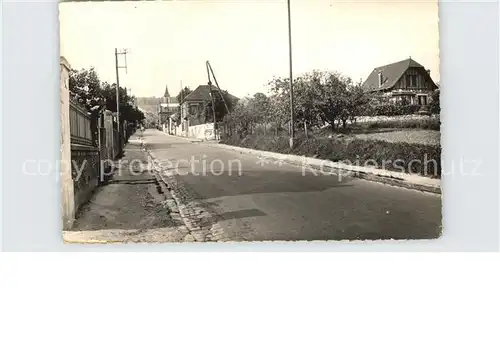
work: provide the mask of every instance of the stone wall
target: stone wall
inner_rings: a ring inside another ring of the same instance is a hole
[[[190,126],[189,129],[188,137],[193,138],[209,140],[211,140],[215,139],[214,128],[214,123],[208,123],[204,124],[199,124],[194,126]]]
[[[187,123],[188,122],[184,121],[182,123],[178,125],[174,122],[174,123],[172,126],[169,134],[186,137],[187,135],[186,131],[185,130]],[[183,128],[184,126],[184,130]]]
[[[85,203],[89,200],[94,190],[98,186],[100,171],[100,159],[98,149],[94,147],[82,145],[71,145],[71,156],[72,166],[71,168],[74,187],[74,200],[75,212]]]
[[[70,108],[69,87],[69,77],[70,65],[64,57],[60,57],[60,154],[62,167],[60,171],[61,193],[61,215],[62,229],[65,230],[71,229],[75,218],[74,188],[71,171],[71,142],[70,123],[69,112]]]
[[[75,214],[81,206],[89,200],[93,192],[99,184],[100,168],[100,162],[99,147],[88,145],[80,144],[80,139],[76,138],[71,132],[71,122],[70,113],[71,107],[69,89],[69,79],[70,65],[64,57],[60,57],[60,110],[61,134],[60,138],[61,164],[60,178],[61,182],[61,218],[63,230],[70,230],[73,225],[75,218]],[[84,135],[91,139],[91,134],[87,133]],[[105,148],[107,153],[113,153],[113,148],[109,151]],[[90,130],[90,126],[86,125],[84,127]],[[73,118],[73,128],[75,121]]]

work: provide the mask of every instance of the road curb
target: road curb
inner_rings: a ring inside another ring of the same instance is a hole
[[[330,171],[335,170],[342,172],[346,172],[347,175],[362,179],[415,190],[437,194],[441,194],[441,180],[397,172],[374,168],[355,166],[332,161],[303,156],[277,153],[240,147],[219,143],[207,143],[208,146],[228,149],[237,152],[254,155],[261,157],[275,159],[296,165],[306,166],[312,168],[323,171],[328,170]]]
[[[161,174],[161,170],[155,165],[155,161],[149,150],[148,150],[143,146],[142,150],[147,154],[148,158],[148,162],[151,166],[153,175],[162,191],[165,200],[163,204],[165,208],[169,210],[169,214],[174,221],[181,224],[178,230],[186,235],[190,233],[190,231],[186,224],[185,220],[182,216],[179,209],[179,205],[174,196],[173,197],[173,192],[169,185]]]
[[[184,140],[192,142],[197,142],[206,143],[215,144],[220,142],[220,140],[203,139],[186,137],[182,136],[175,135],[166,133],[167,132],[159,131],[162,133],[166,135],[167,136]]]
[[[154,163],[156,159],[150,150],[144,149],[148,154],[152,163],[155,177],[164,185],[165,193],[168,193],[166,204],[170,210],[172,218],[183,222],[182,230],[185,235],[183,239],[184,242],[215,242],[223,240],[223,230],[215,217],[214,217],[196,202],[191,199],[186,199],[189,201],[183,201],[183,196],[179,189],[175,175],[164,174],[161,168]]]

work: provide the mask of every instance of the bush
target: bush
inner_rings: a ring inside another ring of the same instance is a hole
[[[420,109],[420,105],[400,104],[386,103],[379,105],[373,106],[369,111],[371,116],[392,116],[405,115],[409,115],[417,113]]]
[[[372,129],[389,128],[402,129],[407,128],[416,129],[433,130],[440,131],[440,119],[433,117],[429,118],[409,119],[401,119],[387,120],[368,122],[362,122],[358,124],[364,129]]]
[[[440,107],[440,91],[441,90],[437,89],[432,94],[430,98],[429,111],[433,114],[438,114],[439,116],[441,108]]]
[[[404,143],[391,143],[379,140],[365,140],[357,139],[346,141],[337,139],[317,138],[298,138],[293,149],[289,148],[289,137],[275,137],[260,135],[252,135],[243,139],[231,138],[221,140],[226,144],[267,151],[308,156],[338,162],[348,162],[355,165],[369,165],[392,171],[397,171],[434,177],[440,177],[441,171],[441,145],[427,145]]]

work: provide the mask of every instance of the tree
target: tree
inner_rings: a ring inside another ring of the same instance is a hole
[[[248,128],[251,131],[259,124],[263,125],[265,134],[270,117],[270,99],[264,94],[259,92],[255,94],[250,98],[243,102],[248,110],[248,113],[246,117],[246,121],[249,125]]]
[[[342,125],[345,130],[348,120],[355,121],[355,117],[368,111],[371,96],[364,91],[361,82],[355,83],[349,78],[337,72],[315,70],[295,78],[293,83],[294,93],[294,102],[293,107],[295,128],[309,128],[321,125],[326,122],[330,124],[334,132],[337,125]],[[247,134],[252,132],[253,126],[261,123],[273,125],[276,135],[290,127],[290,82],[289,78],[274,77],[268,84],[270,96],[260,93],[239,102],[233,111],[224,118],[225,124],[238,132],[242,138]]]
[[[314,94],[316,98],[313,102],[314,108],[318,110],[322,119],[330,124],[333,131],[335,130],[335,123],[342,121],[345,127],[345,122],[349,117],[352,105],[349,99],[349,86],[353,83],[349,78],[345,77],[338,73],[334,72],[325,72],[322,76],[324,83],[320,82]]]
[[[295,107],[294,112],[296,117],[295,121],[301,125],[305,122],[309,126],[319,126],[324,120],[324,110],[322,107],[321,103],[325,98],[324,80],[326,80],[325,76],[325,72],[315,70],[310,73],[307,73],[295,79],[294,86],[294,95]]]
[[[437,89],[431,94],[429,106],[429,111],[433,114],[440,114],[440,91],[441,90]]]
[[[133,106],[128,104],[121,107],[120,113],[122,116],[124,120],[131,122],[137,122],[141,121],[145,119],[145,115],[135,106]]]
[[[135,100],[134,96],[128,95],[126,87],[120,87],[119,91],[120,111],[120,117],[127,121],[140,121],[145,119],[145,115],[135,106]],[[116,84],[110,84],[106,82],[102,87],[102,94],[105,99],[106,109],[116,113],[117,108],[116,99]]]
[[[366,110],[366,106],[369,104],[370,98],[364,91],[363,87],[361,82],[356,84],[352,84],[348,85],[347,90],[345,97],[346,101],[346,108],[345,113],[340,115],[340,119],[342,122],[344,130],[347,126],[346,124],[348,120],[355,122],[357,116],[361,115]]]
[[[70,96],[86,109],[90,116],[90,127],[94,142],[98,141],[97,140],[98,127],[97,122],[100,111],[104,105],[104,98],[102,93],[101,82],[95,69],[92,67],[88,69],[76,70],[71,70],[69,77],[69,84]]]
[[[330,124],[333,130],[335,130],[335,125],[341,123],[345,129],[348,119],[354,119],[356,114],[360,112],[362,107],[368,103],[368,99],[363,90],[360,83],[354,84],[351,79],[336,72],[320,71],[313,71],[313,72],[301,75],[294,80],[294,111],[296,127],[304,122],[311,126],[317,125],[322,122],[326,122]],[[275,78],[270,83],[271,91],[272,95],[271,99],[276,105],[272,107],[274,117],[279,125],[289,120],[289,108],[290,104],[289,89],[289,79]]]
[[[221,91],[221,93],[214,87],[212,93],[212,98],[208,100],[204,101],[202,108],[201,113],[206,122],[214,122],[214,109],[215,111],[215,117],[217,122],[223,122],[224,116],[228,114],[228,108],[230,113],[234,109],[235,105],[235,101],[231,97],[227,91]]]
[[[289,79],[287,78],[274,77],[268,84],[270,95],[269,99],[270,103],[269,113],[271,118],[270,122],[274,126],[275,134],[278,135],[281,131],[286,130],[290,120],[290,106],[289,83]],[[297,104],[295,104],[294,109],[295,115],[297,111]]]
[[[255,131],[258,124],[265,124],[269,122],[270,108],[271,104],[269,98],[264,93],[257,93],[252,97],[246,97],[236,102],[228,96],[226,97],[229,101],[230,114],[224,114],[221,120],[227,132],[231,134],[236,133],[242,138]]]
[[[93,67],[88,69],[76,70],[71,70],[69,78],[69,89],[72,96],[89,111],[91,111],[98,107],[102,106],[104,102],[101,85],[102,85],[97,73]]]
[[[98,111],[104,107],[112,112],[116,112],[116,84],[110,84],[106,82],[101,82],[95,69],[92,67],[88,69],[74,70],[70,73],[69,82],[69,88],[72,96],[90,112],[93,117],[92,120],[94,123],[98,116]],[[126,87],[120,87],[119,91],[120,107],[120,113],[123,119],[129,121],[138,121],[144,119],[144,115],[135,105],[135,97],[128,95]]]
[[[179,104],[181,104],[185,101],[183,100],[193,91],[188,87],[184,87],[177,95],[176,97]]]

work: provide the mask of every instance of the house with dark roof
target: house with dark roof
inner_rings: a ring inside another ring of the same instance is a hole
[[[200,114],[202,111],[205,102],[211,102],[211,97],[210,93],[214,94],[218,94],[218,87],[211,85],[199,85],[197,88],[184,98],[181,104],[181,111],[183,120],[189,119],[189,126],[207,123],[204,119]],[[235,102],[240,99],[230,94],[229,93],[229,98]]]
[[[373,70],[363,84],[365,91],[389,97],[391,101],[396,102],[405,100],[411,104],[417,104],[425,107],[429,102],[429,95],[438,88],[430,76],[430,71],[410,57],[405,60],[378,67]]]

